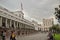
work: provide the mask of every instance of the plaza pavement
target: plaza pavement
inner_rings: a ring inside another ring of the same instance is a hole
[[[47,34],[49,33],[43,33],[39,32],[39,33],[31,35],[23,36],[16,37],[16,40],[47,40]],[[6,39],[9,40],[9,38]]]

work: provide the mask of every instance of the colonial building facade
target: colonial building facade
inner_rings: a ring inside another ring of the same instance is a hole
[[[50,26],[51,28],[52,26],[54,23],[54,22],[53,18],[49,18],[51,19],[43,19],[43,30],[49,30]]]
[[[39,22],[34,21],[33,19],[32,22],[34,25],[35,30],[38,30],[36,31],[40,30],[40,24],[37,23]]]
[[[12,30],[14,29],[15,30],[20,29],[20,30],[25,32],[23,33],[28,32],[32,32],[32,29],[34,32],[35,29],[33,24],[31,23],[33,22],[28,21],[30,20],[24,19],[24,13],[21,11],[11,12],[5,8],[0,6],[0,28],[4,28]]]

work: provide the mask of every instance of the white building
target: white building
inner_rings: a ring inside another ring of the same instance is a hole
[[[0,6],[0,27],[5,28],[12,28],[10,29],[15,28],[13,29],[21,28],[19,29],[24,28],[33,29],[34,31],[34,25],[31,23],[33,22],[31,22],[26,19],[24,19],[24,13],[21,11],[11,12],[5,8]]]
[[[43,19],[43,26],[44,30],[49,30],[50,26],[51,28],[54,23],[54,19],[52,18],[48,19]]]
[[[35,30],[39,30],[40,26],[36,21],[32,20],[33,25],[34,23]]]
[[[14,14],[22,19],[24,19],[24,13],[21,11],[15,11]]]

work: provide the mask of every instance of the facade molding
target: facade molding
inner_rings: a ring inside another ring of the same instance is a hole
[[[20,16],[16,16],[13,12],[11,12],[6,9],[2,7],[0,7],[0,16],[4,17],[8,19],[16,21],[21,23],[27,25],[32,28],[35,26],[33,25],[31,25],[33,24],[29,21],[23,18],[24,19],[20,18],[18,17]],[[24,15],[24,14],[23,13],[23,15]],[[28,28],[28,27],[27,26],[27,28]]]

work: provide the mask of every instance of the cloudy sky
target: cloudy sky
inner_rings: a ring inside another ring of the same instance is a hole
[[[30,20],[33,19],[37,21],[37,22],[41,22],[43,18],[46,18],[53,17],[54,13],[53,15],[54,11],[54,9],[56,6],[57,8],[60,3],[60,0],[0,0],[0,5],[1,5],[7,8],[12,11],[19,10],[21,10],[21,7],[20,6],[22,1],[24,11],[23,9],[23,11],[25,15],[25,19],[26,18]]]

